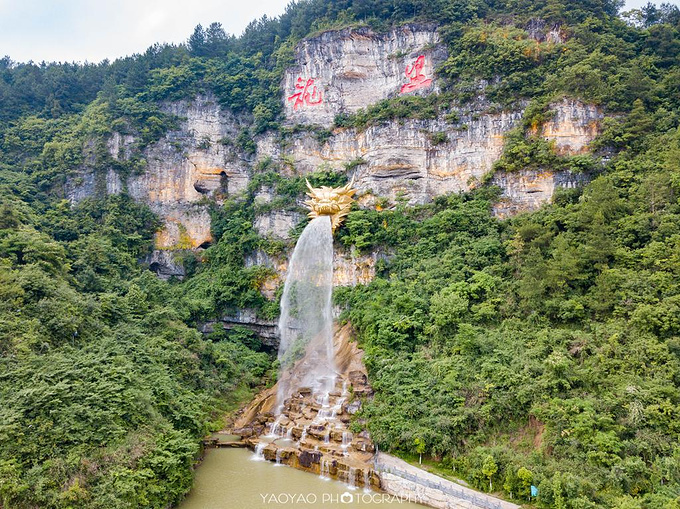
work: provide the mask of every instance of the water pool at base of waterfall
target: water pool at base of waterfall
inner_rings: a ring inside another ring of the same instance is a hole
[[[179,509],[253,509],[300,508],[341,509],[356,508],[423,509],[423,506],[407,501],[398,501],[394,496],[370,490],[352,489],[346,484],[339,481],[323,479],[319,476],[285,466],[277,467],[274,463],[267,461],[252,461],[253,453],[246,449],[214,448],[206,451],[203,461],[197,469],[194,486],[186,499],[179,505]]]

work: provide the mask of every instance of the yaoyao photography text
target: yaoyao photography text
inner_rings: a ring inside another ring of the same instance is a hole
[[[288,505],[296,507],[302,505],[316,506],[326,504],[390,504],[413,503],[424,503],[423,498],[418,494],[414,494],[404,497],[400,497],[386,493],[372,492],[365,492],[357,493],[346,492],[342,493],[264,493],[260,494],[263,503],[270,505],[279,505],[283,506]]]

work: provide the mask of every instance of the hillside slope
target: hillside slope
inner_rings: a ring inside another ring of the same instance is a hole
[[[367,427],[380,447],[406,456],[422,452],[444,472],[541,508],[680,508],[680,204],[680,12],[675,6],[649,7],[622,18],[616,2],[458,0],[375,2],[310,0],[291,5],[281,18],[255,21],[240,38],[227,37],[217,24],[197,29],[184,46],[154,46],[144,54],[96,65],[22,64],[0,59],[0,505],[8,507],[168,507],[188,492],[199,441],[220,413],[271,378],[271,330],[287,254],[306,221],[300,205],[307,177],[313,185],[337,185],[356,175],[362,198],[336,235],[337,303],[357,330],[375,393],[356,417],[355,428]],[[540,490],[536,500],[527,501],[531,484]]]

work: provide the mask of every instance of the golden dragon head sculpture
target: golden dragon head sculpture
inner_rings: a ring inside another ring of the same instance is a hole
[[[353,179],[343,187],[333,188],[327,186],[323,186],[319,188],[313,188],[307,180],[306,181],[309,192],[306,194],[311,198],[303,203],[309,208],[308,218],[313,219],[325,215],[330,216],[333,234],[344,218],[349,213],[353,200],[352,195],[356,193],[356,189],[353,189],[354,179]]]

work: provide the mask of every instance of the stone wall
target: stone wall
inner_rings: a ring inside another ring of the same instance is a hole
[[[374,467],[380,478],[380,486],[385,492],[438,509],[520,509],[519,505],[473,490],[461,484],[450,481],[409,464],[399,458],[383,453],[378,453],[374,460]]]

